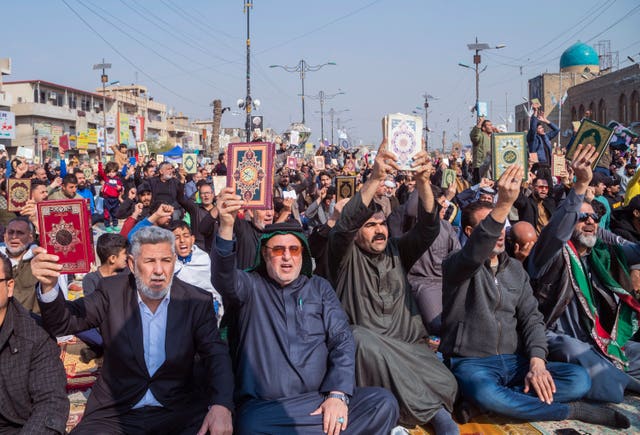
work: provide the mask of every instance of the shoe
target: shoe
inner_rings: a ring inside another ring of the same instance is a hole
[[[88,364],[91,360],[101,357],[103,352],[96,351],[90,348],[91,347],[85,347],[87,348],[82,348],[80,351],[80,359],[84,364]]]
[[[112,231],[112,227],[108,226],[106,227],[105,228],[105,232],[110,233],[114,232]]]

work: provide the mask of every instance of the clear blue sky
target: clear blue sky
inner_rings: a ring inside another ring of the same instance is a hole
[[[612,51],[619,51],[620,67],[629,65],[628,54],[640,61],[640,37],[636,31],[640,12],[638,0],[606,0],[515,2],[511,1],[351,0],[298,1],[288,0],[255,0],[251,13],[252,97],[260,99],[266,126],[281,132],[301,117],[299,75],[269,68],[270,64],[296,65],[301,58],[314,65],[334,60],[337,64],[306,75],[306,94],[346,92],[325,104],[325,109],[350,110],[340,115],[355,136],[367,143],[380,143],[382,116],[392,112],[409,112],[422,104],[424,91],[440,99],[430,102],[429,125],[432,129],[431,144],[440,144],[444,129],[449,143],[460,128],[465,144],[474,119],[469,110],[475,101],[474,72],[458,66],[459,61],[472,66],[472,52],[465,46],[477,36],[480,42],[508,45],[503,49],[483,52],[482,65],[488,65],[480,80],[480,100],[490,102],[490,117],[498,124],[508,111],[526,95],[527,80],[543,72],[556,72],[562,51],[578,40],[594,44],[602,39],[610,39]],[[135,81],[148,87],[155,99],[196,119],[210,118],[209,102],[218,97],[225,106],[235,107],[236,99],[245,97],[246,23],[242,0],[34,0],[6,2],[3,6],[3,46],[0,56],[13,58],[13,72],[5,81],[39,79],[88,90],[100,86],[99,73],[91,69],[104,58],[113,65],[108,78],[127,84]],[[319,103],[307,98],[306,117],[315,143],[320,134]],[[244,117],[224,113],[223,127],[244,126]],[[325,136],[330,136],[330,121],[325,117]]]

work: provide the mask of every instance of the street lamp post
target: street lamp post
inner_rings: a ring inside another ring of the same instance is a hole
[[[102,86],[103,106],[102,110],[103,114],[103,145],[106,149],[107,144],[106,121],[106,93],[105,86],[108,81],[108,77],[106,73],[106,69],[111,69],[111,63],[105,63],[104,57],[101,64],[93,64],[93,70],[102,70],[101,79]],[[101,160],[102,155],[102,151],[100,146],[98,146],[98,159]]]
[[[425,150],[428,150],[428,135],[430,131],[429,127],[428,126],[428,115],[429,101],[432,100],[437,100],[438,98],[431,95],[425,92],[422,96],[424,99],[424,111],[425,121],[424,128]]]
[[[325,92],[321,90],[316,96],[310,96],[312,99],[320,101],[321,123],[321,141],[324,141],[324,101],[332,99],[336,96],[346,94],[342,91],[332,94],[325,94]]]
[[[499,44],[493,47],[486,43],[479,43],[477,36],[475,39],[475,43],[467,44],[468,49],[475,51],[475,56],[474,54],[473,60],[475,67],[475,87],[476,95],[475,106],[476,116],[479,117],[478,107],[479,103],[479,79],[480,73],[485,70],[480,71],[479,68],[481,61],[480,51],[484,50],[493,49],[501,49],[507,46],[504,44]],[[461,67],[471,68],[467,65],[459,63]]]
[[[305,73],[311,71],[317,71],[325,66],[330,65],[336,65],[336,62],[327,62],[323,64],[317,65],[310,65],[302,58],[296,66],[276,65],[270,65],[270,68],[281,68],[288,72],[299,72],[301,81],[301,93],[302,119],[302,124],[306,123],[305,122],[305,90],[304,85]]]
[[[245,130],[246,128],[246,141],[250,143],[251,137],[251,112],[253,104],[252,103],[250,83],[250,11],[253,7],[252,0],[247,0],[245,3],[245,9],[247,21],[246,20],[247,27],[246,50],[246,88],[247,92],[244,106],[246,113]]]

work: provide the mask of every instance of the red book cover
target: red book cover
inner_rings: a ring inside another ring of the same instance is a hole
[[[10,212],[16,212],[22,210],[26,206],[27,202],[30,198],[31,183],[31,179],[15,179],[11,178],[8,181],[7,193],[8,192],[7,210]]]
[[[90,271],[91,264],[94,259],[93,240],[89,214],[86,200],[78,199],[70,199],[68,200],[58,200],[44,201],[37,204],[37,211],[41,244],[49,253],[60,257],[59,263],[63,266],[62,273],[85,273]]]
[[[246,208],[261,209],[270,209],[272,205],[273,185],[273,162],[275,151],[274,143],[234,143],[228,145],[228,157],[227,186],[235,189],[236,193],[242,197],[247,203]]]

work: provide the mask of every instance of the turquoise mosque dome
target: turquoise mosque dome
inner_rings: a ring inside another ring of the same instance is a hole
[[[563,52],[560,59],[560,68],[563,69],[579,66],[599,66],[599,58],[597,53],[593,47],[581,42],[577,42]]]

